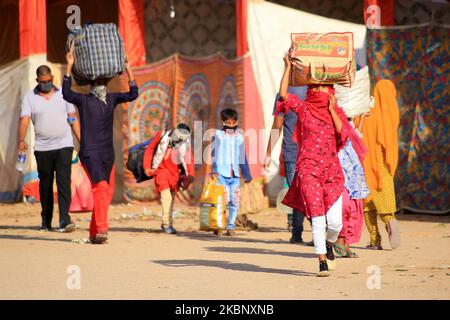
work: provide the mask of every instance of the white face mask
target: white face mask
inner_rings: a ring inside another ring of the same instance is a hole
[[[183,143],[189,139],[190,135],[188,132],[184,132],[184,130],[175,129],[172,134],[170,141],[170,143],[174,148],[178,147]]]
[[[90,92],[96,97],[100,100],[102,101],[106,104],[107,86],[103,85],[99,85],[97,86],[91,86]]]

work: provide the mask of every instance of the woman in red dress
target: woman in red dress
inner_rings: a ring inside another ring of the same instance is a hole
[[[309,86],[306,98],[303,102],[297,96],[288,94],[289,75],[291,68],[291,63],[287,54],[284,58],[285,66],[285,71],[280,85],[279,100],[277,104],[277,111],[285,113],[290,110],[294,111],[298,117],[296,130],[293,137],[299,145],[294,179],[283,203],[288,206],[305,213],[306,217],[312,219],[312,232],[315,249],[319,259],[319,271],[318,276],[329,276],[328,270],[334,270],[336,264],[333,249],[333,244],[337,239],[342,227],[342,195],[344,187],[344,177],[338,156],[339,149],[344,146],[348,138],[350,125],[342,110],[337,106],[333,87],[329,85],[314,85]]]

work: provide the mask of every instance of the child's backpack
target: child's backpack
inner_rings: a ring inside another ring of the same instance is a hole
[[[143,166],[143,160],[145,151],[148,145],[153,141],[154,137],[139,144],[133,146],[129,149],[128,154],[128,159],[126,165],[127,169],[131,171],[136,179],[137,183],[152,179],[153,176],[150,177],[146,175]]]

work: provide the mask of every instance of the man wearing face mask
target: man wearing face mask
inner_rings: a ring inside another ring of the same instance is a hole
[[[71,73],[75,60],[72,49],[66,54],[67,67],[63,82],[62,90],[64,99],[77,107],[80,117],[81,136],[79,158],[90,179],[93,191],[94,203],[90,227],[90,241],[94,244],[102,244],[108,241],[108,211],[113,195],[114,163],[115,157],[114,153],[113,136],[114,109],[121,103],[130,102],[138,97],[139,91],[127,59],[125,63],[125,70],[128,76],[129,92],[108,92],[107,85],[111,79],[97,79],[91,83],[91,89],[89,94],[82,94],[72,91]]]
[[[20,116],[18,150],[24,153],[28,148],[25,139],[30,120],[33,122],[35,134],[35,155],[39,178],[39,191],[42,210],[41,214],[42,220],[40,230],[47,231],[52,229],[53,206],[53,184],[55,173],[58,193],[58,203],[60,215],[59,232],[72,232],[77,228],[71,221],[69,210],[71,199],[71,180],[72,154],[74,147],[71,125],[78,140],[80,136],[80,130],[74,106],[64,100],[60,89],[53,85],[53,76],[49,67],[42,64],[36,71],[38,85],[24,97]],[[75,119],[75,121],[68,121],[68,119]]]
[[[181,123],[174,130],[158,131],[155,137],[145,151],[143,159],[143,168],[147,176],[154,177],[156,189],[160,196],[162,208],[162,223],[161,228],[164,233],[171,234],[175,234],[176,230],[173,226],[173,205],[175,193],[181,188],[187,189],[194,180],[194,163],[190,148],[189,149],[191,129],[188,125]]]

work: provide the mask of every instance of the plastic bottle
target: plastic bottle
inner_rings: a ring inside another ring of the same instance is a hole
[[[16,163],[16,169],[21,172],[23,171],[26,159],[26,154],[23,152],[19,152]]]

